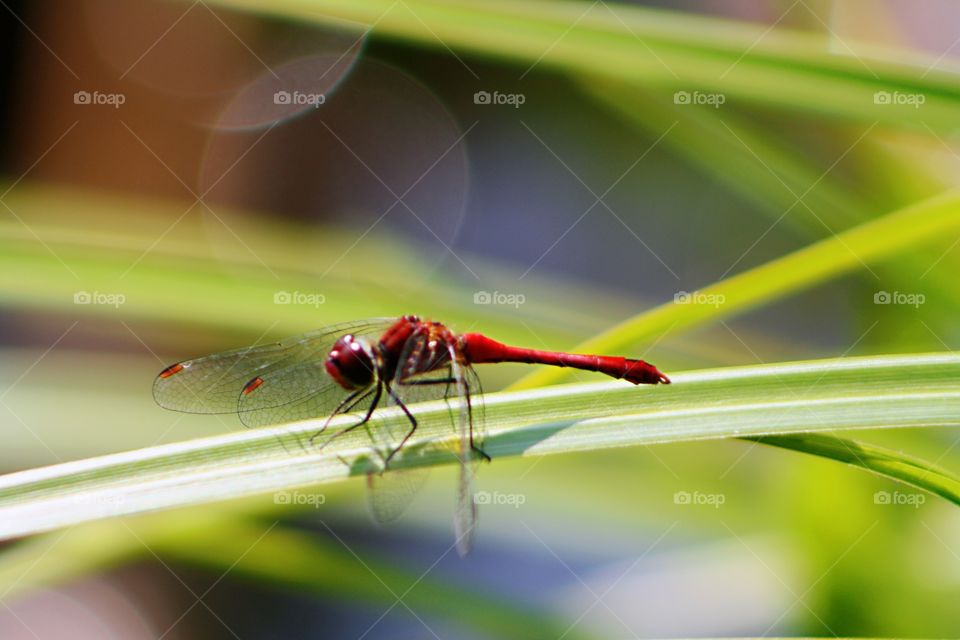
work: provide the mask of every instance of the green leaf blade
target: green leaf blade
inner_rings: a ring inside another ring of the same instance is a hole
[[[489,394],[484,411],[489,435],[483,447],[494,457],[538,455],[691,440],[886,427],[960,426],[960,356],[953,353],[840,359],[699,371],[676,375],[671,386],[637,387],[617,382],[570,385],[529,391]],[[322,426],[322,419],[150,448],[11,474],[0,478],[0,539],[20,536],[107,517],[178,507],[335,481],[376,470],[369,442],[363,433],[345,435],[319,451],[299,449],[300,444]],[[456,437],[450,428],[448,407],[441,402],[415,406],[421,426],[416,439],[396,458],[395,467],[450,464]],[[375,428],[406,419],[393,408],[377,412]]]

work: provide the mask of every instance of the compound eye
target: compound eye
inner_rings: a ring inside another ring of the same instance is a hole
[[[330,376],[342,387],[346,389],[357,389],[367,386],[373,382],[373,362],[363,343],[352,335],[348,334],[338,339],[331,350],[325,363],[325,367]]]

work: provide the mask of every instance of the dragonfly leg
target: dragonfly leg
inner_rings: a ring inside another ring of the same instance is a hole
[[[377,383],[375,387],[356,391],[345,398],[333,411],[322,428],[311,436],[308,442],[311,447],[314,445],[315,439],[325,432],[331,420],[337,415],[343,413],[347,413],[366,398],[372,393],[374,394],[374,399],[366,414],[360,422],[340,430],[333,435],[328,442],[345,433],[368,422],[381,397],[381,384]]]
[[[411,423],[411,428],[401,441],[388,455],[384,460],[384,471],[386,470],[390,461],[402,448],[417,429],[418,424],[416,419],[388,384],[384,383],[386,387],[387,392],[394,401],[403,411]]]
[[[465,378],[463,381],[469,419],[469,437],[470,447],[473,452],[477,453],[480,457],[488,462],[491,462],[491,457],[482,449],[475,444],[474,439],[473,416],[471,400],[471,391],[469,381]]]
[[[484,460],[489,462],[493,459],[484,450],[475,444],[474,439],[474,432],[472,420],[472,411],[470,389],[469,383],[465,380],[466,399],[471,418],[470,423],[470,430],[469,437],[471,450]],[[399,383],[405,386],[420,386],[446,384],[449,390],[449,385],[457,382],[456,378],[452,377],[445,377],[445,378],[418,380],[406,380]]]

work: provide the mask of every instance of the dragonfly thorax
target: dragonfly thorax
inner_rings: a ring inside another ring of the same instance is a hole
[[[375,378],[375,356],[371,347],[367,342],[351,334],[347,334],[338,339],[329,353],[325,363],[325,367],[330,376],[343,388],[349,390],[360,389],[371,385]]]

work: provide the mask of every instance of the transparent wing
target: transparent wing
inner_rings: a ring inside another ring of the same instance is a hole
[[[376,522],[381,523],[387,523],[396,519],[403,514],[424,485],[429,475],[428,468],[416,469],[389,470],[383,474],[368,474],[368,504],[370,511]]]
[[[483,422],[483,413],[482,392],[478,378],[471,367],[457,364],[455,354],[451,353],[453,362],[452,371],[455,380],[460,403],[456,424],[459,446],[457,453],[459,460],[459,480],[457,490],[457,502],[454,517],[454,531],[458,553],[463,557],[472,549],[477,523],[477,510],[474,488],[477,460],[473,450],[474,446],[480,447],[482,442]]]
[[[293,394],[300,400],[305,389],[321,392],[324,387],[319,380],[326,375],[322,367],[323,360],[335,341],[346,333],[369,335],[386,328],[392,319],[374,319],[335,325],[289,338],[275,343],[238,349],[182,362],[172,365],[159,374],[154,383],[153,392],[156,402],[164,408],[191,413],[230,413],[239,411],[239,399],[245,386],[256,377],[261,377],[265,384],[278,372],[286,372],[288,379],[300,380],[300,385]],[[279,387],[274,383],[257,395],[257,404],[250,405],[250,410],[261,410],[292,402],[290,393],[275,395]],[[319,361],[320,367],[311,366],[315,361]]]
[[[375,520],[382,523],[394,520],[403,513],[423,486],[429,474],[429,468],[409,468],[411,469],[388,470],[382,474],[369,474],[368,479],[368,505]],[[398,400],[408,407],[419,403],[446,398],[454,394],[450,366],[411,378],[407,376],[408,372],[398,368],[390,384]],[[370,432],[375,446],[382,458],[399,446],[412,427],[412,423],[403,423],[398,426],[389,427],[382,424],[372,425]],[[398,361],[402,363],[417,362],[426,352],[426,336],[414,334],[405,344]],[[396,400],[386,395],[385,402],[396,407]],[[415,455],[415,449],[407,448],[405,453]]]
[[[255,389],[247,393],[241,392],[237,401],[235,409],[244,425],[251,428],[297,421],[311,418],[328,416],[352,393],[339,385],[326,373],[323,361],[311,360],[258,376],[262,382],[258,382]]]
[[[337,408],[346,410],[339,404],[352,393],[344,389],[331,378],[325,368],[326,357],[336,340],[347,333],[376,342],[394,320],[378,320],[346,326],[338,326],[336,331],[310,347],[309,352],[298,358],[286,361],[284,365],[261,373],[255,373],[255,383],[238,394],[236,405],[241,421],[248,427],[253,427],[290,422],[317,417],[327,416]],[[365,411],[373,397],[362,398],[360,393],[356,398],[358,402],[350,408],[354,411]]]

